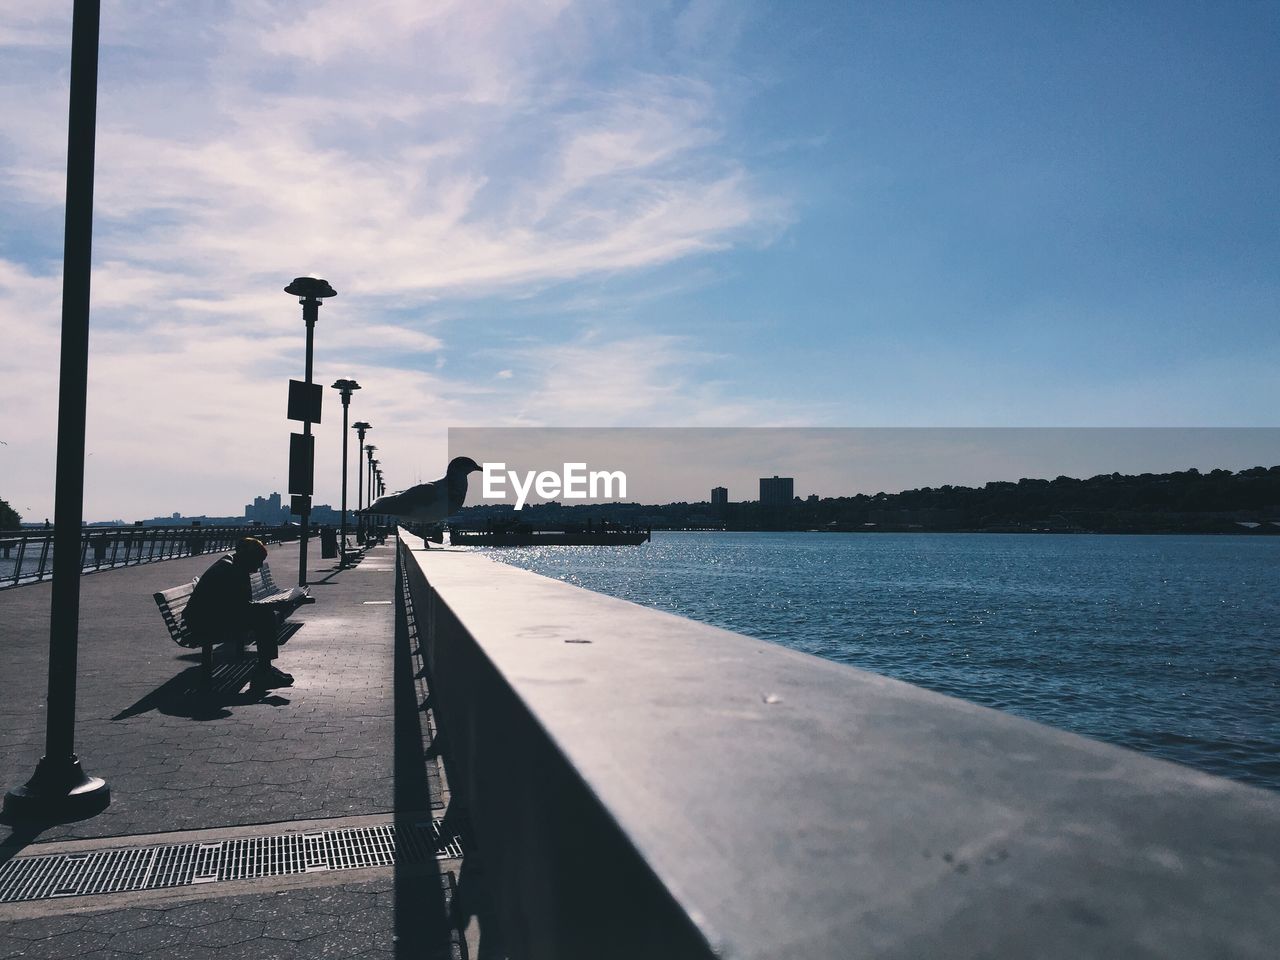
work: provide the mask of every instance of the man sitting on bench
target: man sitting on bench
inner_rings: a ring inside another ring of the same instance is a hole
[[[210,567],[198,580],[182,615],[193,636],[203,644],[229,641],[241,643],[250,632],[257,644],[258,664],[252,676],[253,687],[261,689],[292,685],[293,677],[271,665],[278,655],[276,613],[270,605],[253,605],[250,575],[261,568],[267,556],[266,546],[257,539],[246,537],[237,543],[234,555],[225,555]]]

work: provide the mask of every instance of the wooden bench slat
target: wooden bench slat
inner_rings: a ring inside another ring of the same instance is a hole
[[[158,607],[173,640],[183,647],[194,648],[202,646],[194,640],[190,631],[182,617],[182,613],[190,599],[197,581],[194,580],[183,585],[154,593],[153,597]]]

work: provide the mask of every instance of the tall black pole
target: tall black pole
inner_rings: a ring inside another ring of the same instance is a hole
[[[75,0],[72,31],[58,428],[55,488],[54,544],[45,754],[28,782],[5,795],[5,811],[16,816],[60,818],[86,816],[103,808],[110,803],[110,790],[104,780],[86,775],[74,750],[81,544],[83,509],[96,113],[100,0]]]
[[[304,320],[306,327],[305,380],[309,395],[313,380],[313,352],[314,326],[318,319],[319,300],[309,296],[302,300]],[[309,536],[309,521],[312,498],[310,494],[305,499],[300,522],[299,586],[307,586],[307,556]],[[304,423],[304,435],[307,439],[306,444],[307,449],[311,450],[311,439],[312,423],[309,414]],[[307,469],[309,485],[314,483],[314,463],[309,463]]]
[[[347,506],[348,456],[348,420],[350,393],[344,391],[342,395],[343,411],[343,444],[342,467],[341,506],[339,555],[341,565],[346,549]]]
[[[367,445],[366,448],[368,458],[367,467],[367,478],[368,502],[370,508],[375,500],[375,490],[373,482],[373,452],[375,448],[371,445]],[[375,516],[370,516],[366,531],[366,540],[375,529],[376,531],[377,524]]]
[[[352,393],[360,388],[359,382],[342,377],[331,386],[339,391],[343,405],[342,446],[341,512],[340,518],[339,567],[345,566],[346,562],[345,548],[347,525],[347,509],[349,408]]]
[[[302,497],[300,530],[299,586],[307,586],[307,555],[309,535],[309,522],[314,482],[314,454],[311,431],[312,423],[320,419],[320,401],[318,395],[313,399],[313,350],[314,328],[318,318],[318,310],[323,298],[336,296],[336,292],[326,280],[314,277],[296,277],[284,292],[300,297],[306,327],[305,380],[304,441],[307,458],[305,478],[305,493],[301,490],[289,491]]]
[[[364,449],[367,456],[368,464],[362,468],[365,477],[366,501],[366,509],[371,507],[375,498],[372,480],[372,466],[373,452],[378,448],[372,444],[366,444]],[[366,543],[374,526],[373,517],[368,516],[364,525]]]
[[[364,421],[358,421],[351,427],[356,430],[358,435],[357,460],[358,503],[357,508],[357,542],[364,543],[364,517],[360,512],[363,508],[363,471],[359,458],[362,451],[366,432],[372,425]]]

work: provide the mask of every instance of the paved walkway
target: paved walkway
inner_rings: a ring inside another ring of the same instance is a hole
[[[271,836],[375,825],[446,822],[449,795],[431,746],[432,722],[415,642],[397,591],[393,544],[372,549],[355,569],[338,570],[314,548],[308,562],[315,602],[292,615],[302,625],[282,650],[280,665],[295,676],[295,685],[257,697],[231,663],[221,668],[212,694],[197,690],[199,654],[172,643],[150,595],[203,573],[215,555],[105,571],[82,578],[77,750],[88,773],[106,778],[112,789],[111,807],[89,820],[37,829],[0,825],[0,863],[16,857]],[[427,858],[428,862],[205,883],[166,889],[0,904],[0,957],[132,956],[219,957],[467,956],[467,946],[444,919],[463,860]],[[0,787],[25,782],[43,751],[50,585],[43,584],[0,591]],[[269,560],[280,586],[296,581],[297,545],[276,545]]]

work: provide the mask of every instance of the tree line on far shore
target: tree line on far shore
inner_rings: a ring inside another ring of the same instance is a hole
[[[708,503],[566,505],[558,503],[528,505],[516,515],[511,509],[487,505],[464,508],[460,516],[463,526],[479,525],[504,516],[537,527],[573,525],[591,519],[662,529],[889,531],[931,531],[1280,533],[1280,466],[1258,467],[1234,472],[1223,468],[1204,473],[1196,469],[1159,474],[1104,474],[1084,479],[1065,477],[990,482],[981,487],[945,486],[848,497],[797,499],[788,504],[768,505],[753,501],[714,506]]]

